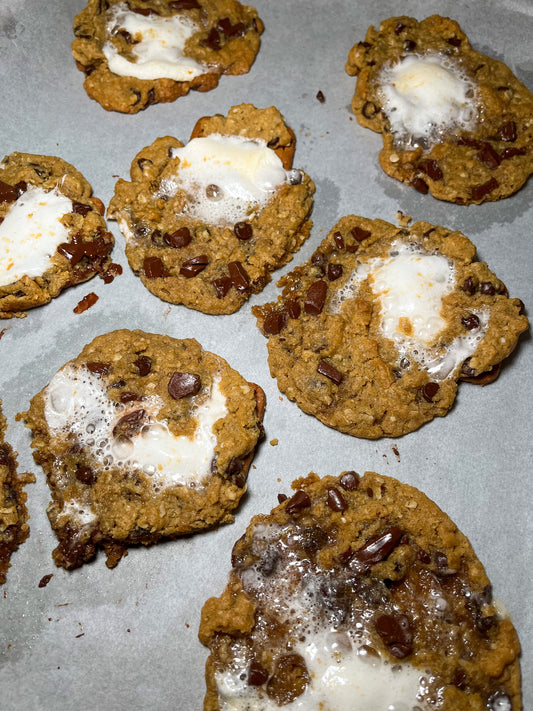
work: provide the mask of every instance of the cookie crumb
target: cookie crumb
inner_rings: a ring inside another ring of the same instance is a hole
[[[83,297],[77,305],[72,311],[76,314],[80,314],[86,311],[90,308],[97,302],[99,297],[93,292],[91,292],[84,297]]]
[[[321,103],[325,103],[325,97],[322,91],[320,90],[319,90],[316,95],[317,100]]]
[[[43,588],[47,586],[53,576],[53,574],[48,574],[44,576],[43,576],[39,582],[38,585],[39,588]]]
[[[412,217],[407,215],[400,210],[396,213],[396,218],[400,227],[408,227],[411,221],[412,221]]]
[[[277,446],[279,441],[277,440],[279,439],[275,438],[271,440],[270,441],[270,445],[273,446]]]

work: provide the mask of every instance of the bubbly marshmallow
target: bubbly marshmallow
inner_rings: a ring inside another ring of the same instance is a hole
[[[31,278],[40,276],[51,267],[51,258],[59,244],[69,241],[68,229],[59,221],[64,215],[72,211],[72,201],[56,189],[48,192],[37,186],[30,186],[10,207],[0,227],[0,286],[11,284],[26,275]]]
[[[421,139],[429,143],[434,142],[447,130],[452,128],[468,130],[473,128],[476,118],[475,86],[453,60],[442,55],[434,54],[420,55],[412,54],[384,67],[381,72],[378,81],[383,100],[383,109],[390,122],[392,132],[399,143],[408,145],[417,145]]]
[[[250,139],[240,136],[226,136],[212,134],[208,136],[192,139],[185,147],[172,149],[172,157],[180,159],[179,172],[167,189],[172,192],[179,188],[189,193],[189,201],[186,207],[187,212],[191,217],[213,224],[234,224],[250,217],[249,211],[259,209],[265,206],[277,188],[287,180],[287,174],[277,154],[260,139]]]
[[[131,45],[131,52],[135,58],[134,62],[119,54],[115,46],[108,39],[102,46],[110,71],[119,76],[131,76],[139,79],[152,80],[166,78],[178,81],[189,81],[207,71],[207,67],[184,55],[185,42],[199,29],[187,16],[179,14],[169,17],[163,17],[151,15],[144,16],[129,10],[126,4],[120,3],[112,8],[107,25],[107,35],[111,36],[120,30],[125,30],[134,40],[141,40]]]

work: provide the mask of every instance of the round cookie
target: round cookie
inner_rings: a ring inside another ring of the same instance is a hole
[[[139,331],[118,330],[98,337],[76,358],[65,365],[32,401],[29,410],[22,415],[33,434],[34,458],[45,470],[52,495],[48,516],[59,543],[53,554],[56,564],[70,570],[95,557],[98,547],[105,548],[108,568],[116,565],[129,545],[152,543],[233,521],[232,513],[246,489],[247,473],[263,428],[264,394],[258,386],[248,383],[221,358],[205,350],[193,339],[180,340]]]
[[[351,215],[339,220],[308,262],[279,280],[284,289],[277,302],[253,308],[260,329],[268,339],[270,374],[277,379],[279,389],[304,410],[329,426],[362,438],[398,437],[449,411],[456,396],[458,380],[488,383],[497,376],[500,362],[512,352],[520,334],[528,327],[521,300],[508,298],[505,286],[483,262],[475,261],[475,246],[461,233],[420,221],[407,230],[381,220],[371,220]]]
[[[228,586],[219,598],[211,598],[203,606],[199,637],[211,652],[206,665],[207,690],[203,711],[302,709],[334,709],[340,711],[377,709],[461,711],[520,711],[521,707],[519,644],[512,622],[493,604],[490,583],[467,538],[443,512],[419,490],[369,471],[361,478],[354,472],[345,472],[339,477],[311,475],[292,484],[296,492],[267,515],[257,515],[234,547]]]
[[[259,49],[260,37],[264,27],[255,9],[232,0],[89,0],[87,8],[75,17],[72,50],[77,66],[85,75],[84,87],[88,95],[100,103],[104,109],[133,114],[155,103],[172,101],[192,90],[207,91],[216,87],[222,74],[238,75],[248,72]]]
[[[229,314],[239,309],[252,293],[259,293],[269,281],[271,272],[289,261],[309,235],[311,224],[309,217],[313,203],[314,184],[303,171],[291,169],[295,145],[294,134],[276,108],[258,109],[248,103],[230,108],[227,116],[203,117],[198,121],[186,146],[173,137],[158,138],[136,156],[131,165],[131,182],[118,180],[108,211],[108,217],[117,220],[126,240],[126,253],[130,266],[150,291],[163,300],[212,314]]]
[[[467,37],[455,21],[434,15],[420,22],[405,16],[391,18],[381,23],[378,29],[370,27],[364,41],[356,44],[350,51],[346,67],[347,74],[358,75],[352,108],[360,124],[382,134],[383,148],[379,157],[381,166],[388,175],[408,184],[424,194],[429,191],[436,198],[461,204],[479,203],[504,198],[519,190],[533,171],[533,95],[504,64],[473,50]]]
[[[98,273],[106,279],[106,271],[111,266],[110,254],[113,244],[113,238],[103,217],[104,207],[99,199],[92,196],[92,188],[80,172],[61,158],[15,152],[5,157],[0,164],[0,319],[25,316],[25,310],[48,303],[65,288],[88,280]]]

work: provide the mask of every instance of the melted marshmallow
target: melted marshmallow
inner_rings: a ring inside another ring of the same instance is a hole
[[[102,47],[111,72],[120,76],[131,76],[141,79],[153,80],[163,78],[172,79],[176,81],[188,81],[206,72],[207,68],[184,54],[185,41],[199,29],[187,16],[177,14],[170,17],[144,16],[129,10],[125,4],[121,3],[113,7],[107,26],[108,37],[122,29],[129,33],[133,39],[141,41],[131,45],[131,52],[136,61],[131,61],[120,55],[112,42],[106,41]]]
[[[455,62],[441,55],[418,55],[414,54],[404,58],[395,64],[384,67],[379,78],[384,111],[390,121],[391,131],[399,143],[416,144],[417,140],[424,139],[429,142],[437,140],[444,131],[453,127],[467,130],[472,128],[475,121],[476,107],[474,97],[474,85],[469,81]]]
[[[286,182],[287,174],[277,154],[260,139],[250,139],[240,136],[225,136],[213,134],[206,137],[194,138],[185,147],[172,149],[172,157],[180,159],[180,168],[172,183],[166,187],[172,192],[179,188],[188,192],[190,201],[185,208],[191,217],[213,224],[234,224],[247,218],[251,209],[259,209],[266,204],[278,186]]]
[[[60,222],[62,216],[72,211],[72,201],[56,190],[46,192],[41,187],[31,186],[10,207],[0,227],[0,286],[11,284],[25,275],[31,278],[41,276],[51,265],[51,258],[59,244],[70,241],[68,231]]]
[[[56,374],[47,388],[45,398],[45,418],[52,433],[69,431],[74,434],[80,444],[90,448],[93,455],[105,470],[115,466],[141,469],[147,474],[153,476],[155,485],[159,487],[180,484],[200,484],[209,474],[216,444],[216,436],[213,432],[213,424],[227,414],[226,401],[219,388],[219,381],[215,379],[208,399],[195,410],[197,425],[192,437],[172,435],[165,420],[158,420],[157,415],[164,403],[155,396],[136,404],[135,409],[144,409],[146,423],[140,432],[130,437],[113,437],[113,429],[125,412],[125,408],[109,400],[100,378],[85,369],[69,366]]]

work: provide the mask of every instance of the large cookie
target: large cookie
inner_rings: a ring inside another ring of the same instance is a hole
[[[52,496],[47,515],[60,542],[53,554],[56,565],[74,569],[95,556],[99,546],[105,548],[108,568],[116,565],[130,544],[148,544],[233,521],[232,513],[246,489],[247,472],[262,431],[261,421],[264,409],[264,394],[258,386],[247,382],[220,357],[203,350],[194,339],[181,340],[137,331],[119,330],[99,337],[85,347],[79,356],[65,365],[32,401],[29,410],[22,415],[33,434],[34,458],[45,470]]]
[[[126,254],[131,267],[150,291],[163,300],[213,314],[232,314],[254,293],[261,291],[270,278],[270,273],[290,260],[310,233],[314,185],[303,171],[291,169],[295,143],[294,134],[276,108],[257,109],[251,105],[245,104],[231,108],[227,116],[204,117],[198,121],[186,147],[173,137],[159,138],[137,155],[131,165],[131,182],[118,180],[107,216],[117,220],[126,240]]]
[[[278,283],[285,287],[277,302],[252,308],[263,334],[268,337],[269,365],[281,391],[306,411],[333,428],[362,438],[397,437],[414,430],[435,417],[445,415],[453,404],[459,379],[485,383],[497,376],[500,362],[510,354],[528,323],[521,300],[508,298],[505,286],[483,262],[475,261],[475,246],[461,233],[419,221],[407,230],[383,221],[351,216],[340,219],[306,265],[297,268]]]
[[[113,245],[113,237],[108,231],[103,217],[104,207],[99,199],[92,197],[92,188],[80,172],[61,158],[15,152],[5,157],[0,164],[0,319],[25,316],[25,310],[48,303],[65,288],[92,278],[97,273],[106,278],[106,272],[111,263],[109,255]]]
[[[518,190],[533,171],[533,95],[504,64],[472,49],[468,39],[455,21],[435,15],[420,22],[410,17],[395,17],[382,22],[377,30],[371,25],[364,41],[356,44],[349,53],[345,71],[358,77],[352,104],[353,110],[360,124],[382,134],[383,146],[379,159],[382,168],[389,175],[412,186],[421,193],[431,192],[434,197],[460,204],[479,203],[507,197]]]
[[[6,428],[6,422],[1,410],[1,400],[0,403],[0,584],[5,583],[7,571],[10,565],[11,554],[26,540],[29,534],[29,527],[26,522],[29,518],[25,504],[26,500],[26,494],[23,490],[24,484],[34,480],[33,475],[29,474],[17,474],[16,467],[16,454],[4,439]]]
[[[243,74],[248,72],[258,52],[263,25],[255,9],[232,0],[89,0],[88,7],[75,17],[72,50],[77,66],[86,76],[84,86],[89,96],[99,102],[105,109],[129,113],[135,113],[154,103],[173,101],[193,89],[205,92],[216,87],[222,74]]]
[[[361,479],[355,472],[346,472],[339,477],[319,477],[313,474],[292,484],[297,492],[267,515],[255,516],[241,539],[234,545],[229,583],[220,597],[207,600],[201,613],[200,640],[211,649],[206,668],[207,691],[203,711],[303,709],[430,711],[521,711],[519,641],[511,621],[493,603],[490,583],[470,544],[447,515],[417,489],[368,471]]]

